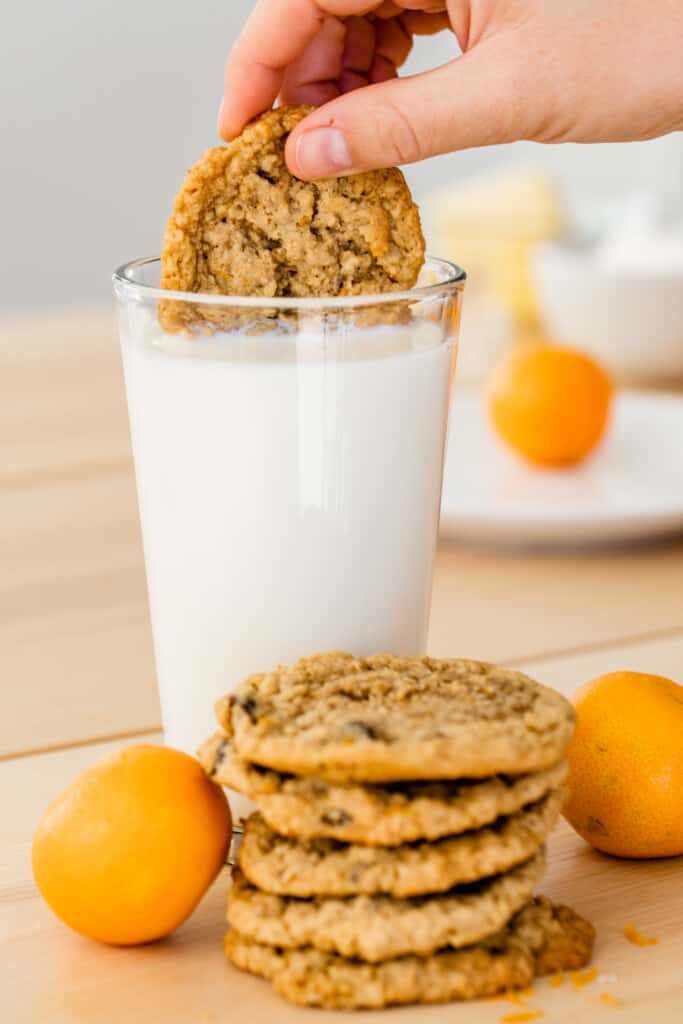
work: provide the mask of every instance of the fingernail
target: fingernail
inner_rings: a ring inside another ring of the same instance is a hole
[[[295,156],[298,173],[304,178],[311,179],[332,177],[352,171],[352,161],[348,146],[342,132],[333,127],[324,126],[308,130],[300,135],[296,142]]]

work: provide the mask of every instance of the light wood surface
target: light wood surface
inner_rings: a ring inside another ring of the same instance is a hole
[[[114,319],[107,310],[74,313],[17,318],[0,323],[0,763],[0,1020],[9,1024],[116,1024],[143,1021],[171,1024],[332,1020],[328,1013],[292,1009],[272,995],[267,985],[226,965],[220,948],[228,877],[219,878],[193,918],[168,941],[137,950],[107,949],[78,938],[55,920],[34,889],[30,867],[30,837],[41,811],[69,780],[122,737],[161,739],[131,460]],[[459,653],[513,663],[568,694],[591,676],[617,667],[651,671],[681,679],[683,672],[683,542],[657,547],[567,556],[478,551],[443,545],[438,552],[430,644],[433,654]],[[524,1007],[502,1002],[391,1011],[391,1017],[428,1024],[489,1024],[507,1015],[543,1008],[547,1022],[599,1021],[610,1014],[633,1024],[672,1024],[683,1019],[683,861],[623,862],[593,853],[564,825],[551,840],[549,870],[541,890],[574,906],[595,922],[598,932],[595,962],[600,978],[578,991],[568,978],[560,989],[539,981]],[[659,942],[642,948],[625,941],[622,928],[629,921]],[[607,1008],[598,997],[607,990],[620,1000],[619,1008]],[[370,1014],[336,1015],[357,1022]]]

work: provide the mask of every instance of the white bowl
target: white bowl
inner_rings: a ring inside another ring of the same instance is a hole
[[[620,268],[601,265],[594,249],[555,243],[545,243],[538,246],[532,257],[532,273],[538,304],[549,335],[553,340],[580,348],[592,354],[618,379],[648,383],[665,383],[683,378],[683,269],[649,266],[644,252],[641,266]]]

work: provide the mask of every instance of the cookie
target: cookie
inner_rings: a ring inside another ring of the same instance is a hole
[[[320,950],[375,962],[411,953],[426,956],[443,947],[459,947],[471,944],[498,931],[529,898],[544,869],[544,855],[540,851],[533,858],[503,874],[440,894],[402,899],[386,896],[318,897],[307,900],[265,893],[251,886],[237,868],[228,902],[228,922],[237,932],[254,941],[285,948],[312,946]]]
[[[595,934],[591,925],[568,907],[555,905],[543,897],[536,897],[527,904],[500,933],[477,945],[454,951],[440,951],[424,958],[410,955],[373,964],[348,959],[308,947],[297,949],[276,948],[257,943],[232,930],[225,937],[225,950],[228,957],[237,967],[270,979],[278,993],[296,1004],[346,1009],[377,1008],[393,1004],[432,1003],[480,998],[529,985],[534,975],[580,968],[589,961]]]
[[[338,896],[385,893],[399,897],[444,892],[456,886],[498,874],[531,858],[545,842],[558,817],[564,793],[555,790],[539,802],[485,828],[432,842],[421,842],[395,847],[372,847],[326,839],[300,840],[284,837],[271,830],[261,815],[256,812],[247,820],[237,862],[248,881],[265,892],[302,897],[323,895]]]
[[[437,781],[380,785],[351,784],[347,786],[331,784],[316,777],[288,775],[239,759],[223,733],[216,733],[199,749],[198,756],[207,774],[219,784],[237,790],[257,802],[264,819],[273,830],[281,834],[305,839],[323,837],[369,845],[394,846],[423,839],[434,840],[490,824],[500,816],[514,814],[527,804],[535,802],[563,784],[567,773],[566,761],[533,773],[522,775],[504,775],[482,780]]]
[[[439,660],[428,657],[403,658],[384,654],[360,659],[341,652],[329,652],[300,660],[293,666],[251,676],[217,706],[218,720],[241,758],[284,772],[315,776],[333,782],[372,782],[475,777],[524,773],[550,766],[561,759],[573,732],[574,712],[567,699],[518,672],[471,660]]]
[[[533,979],[533,960],[526,947],[506,937],[500,941],[456,951],[443,951],[427,957],[406,956],[372,964],[322,952],[313,948],[284,949],[253,942],[232,929],[226,934],[224,946],[227,957],[236,967],[272,981],[274,990],[292,1003],[334,1009],[379,1008],[394,1004],[433,1003],[481,998],[514,988],[527,987]]]
[[[518,938],[532,951],[535,963],[535,975],[541,976],[567,970],[577,970],[590,961],[596,933],[593,926],[569,907],[555,904],[545,897],[536,897],[514,918],[514,929]]]
[[[374,294],[412,288],[424,260],[424,241],[417,209],[401,171],[394,168],[316,182],[304,182],[292,176],[285,165],[284,150],[288,134],[312,108],[279,107],[254,120],[231,145],[208,149],[189,171],[178,194],[165,233],[161,261],[161,287],[180,291],[242,296],[296,297]],[[165,330],[176,331],[196,321],[235,315],[224,309],[171,301],[160,303],[159,319]]]

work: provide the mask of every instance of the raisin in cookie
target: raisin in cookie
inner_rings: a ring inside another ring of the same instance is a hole
[[[161,287],[178,291],[242,296],[285,297],[332,296],[381,293],[412,288],[424,260],[424,242],[417,209],[401,172],[394,168],[316,182],[304,182],[292,176],[285,165],[284,150],[288,134],[312,108],[279,107],[256,118],[231,145],[208,149],[188,172],[166,228],[161,260]],[[196,321],[220,319],[221,309],[168,300],[160,304],[159,319],[165,330],[176,331]]]
[[[360,659],[339,651],[302,659],[293,666],[251,676],[217,706],[218,719],[241,758],[281,771],[318,777],[333,782],[379,782],[490,776],[503,773],[523,773],[547,767],[561,759],[573,732],[574,712],[567,699],[518,672],[471,660],[439,660],[428,657],[404,658],[384,654]]]
[[[525,906],[502,931],[476,945],[459,950],[439,951],[427,957],[405,956],[371,964],[320,951],[311,947],[287,949],[257,943],[232,929],[225,938],[225,954],[237,967],[269,979],[279,994],[296,1004],[346,1009],[377,1008],[393,1004],[445,1002],[455,1000],[470,1000],[529,985],[535,975],[583,967],[590,960],[595,934],[592,925],[568,907],[554,904],[544,897],[535,897]]]

